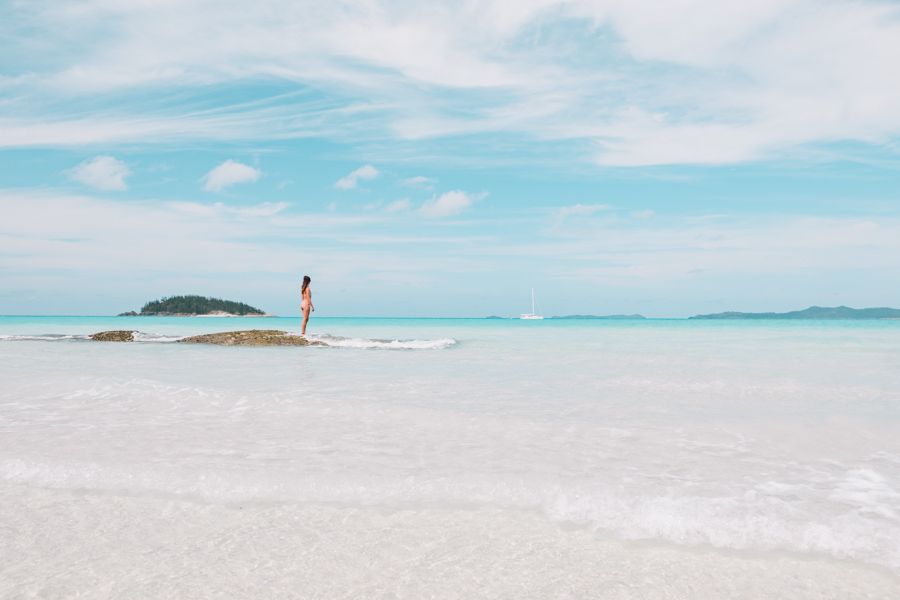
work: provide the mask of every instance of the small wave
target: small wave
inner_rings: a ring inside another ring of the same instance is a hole
[[[0,334],[0,341],[48,341],[52,342],[59,341],[83,341],[92,339],[90,334]],[[133,341],[138,342],[153,342],[157,343],[174,342],[183,338],[184,336],[178,336],[140,332],[136,330],[133,335]]]
[[[166,335],[162,334],[146,333],[138,331],[134,331],[133,338],[134,342],[139,342],[162,343],[175,342],[184,338],[186,336]]]
[[[85,340],[90,339],[90,336],[85,334],[23,334],[19,335],[13,334],[0,334],[0,341],[55,341],[78,340]]]
[[[425,350],[435,350],[446,349],[458,343],[454,338],[446,338],[427,340],[376,339],[334,336],[326,334],[308,336],[310,340],[320,342],[327,347],[365,349]],[[90,334],[0,334],[0,341],[86,341],[91,339]],[[185,335],[160,334],[135,331],[133,335],[133,341],[139,343],[172,343],[183,339]]]
[[[371,339],[334,336],[323,334],[308,336],[310,340],[318,341],[329,347],[353,348],[362,349],[421,349],[436,350],[449,348],[457,343],[455,339],[445,338],[430,340]]]

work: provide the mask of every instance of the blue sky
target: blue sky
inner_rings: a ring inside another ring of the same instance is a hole
[[[549,0],[430,3],[377,2],[311,3],[266,0],[244,3],[90,0],[82,2],[0,2],[0,238],[0,314],[112,314],[163,295],[197,293],[243,300],[280,315],[296,312],[298,279],[311,274],[320,315],[507,316],[529,309],[529,289],[535,286],[544,314],[640,312],[649,316],[679,316],[721,310],[787,310],[811,305],[900,306],[900,76],[900,5],[888,2],[738,1],[572,2]]]

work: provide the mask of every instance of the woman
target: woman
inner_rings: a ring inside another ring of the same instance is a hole
[[[301,290],[301,309],[303,317],[301,335],[305,336],[306,329],[310,314],[315,309],[312,302],[309,286],[311,279],[308,275],[305,275],[303,279]]]

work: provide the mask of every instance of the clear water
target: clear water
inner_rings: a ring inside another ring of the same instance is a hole
[[[442,319],[312,319],[311,331],[333,347],[230,348],[170,343],[182,335],[247,328],[299,329],[298,319],[45,317],[0,317],[0,528],[0,554],[19,557],[0,566],[0,596],[89,594],[94,596],[217,595],[226,581],[260,593],[328,597],[584,597],[695,597],[708,593],[738,597],[897,597],[900,586],[900,321],[537,321]],[[142,344],[88,342],[80,336],[107,329],[138,329]],[[72,574],[65,565],[76,558],[83,568]],[[230,562],[218,554],[231,547]]]

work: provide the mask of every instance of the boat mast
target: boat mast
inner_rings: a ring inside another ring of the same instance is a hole
[[[534,288],[531,289],[532,303],[532,315],[536,314],[535,311],[535,305]]]

